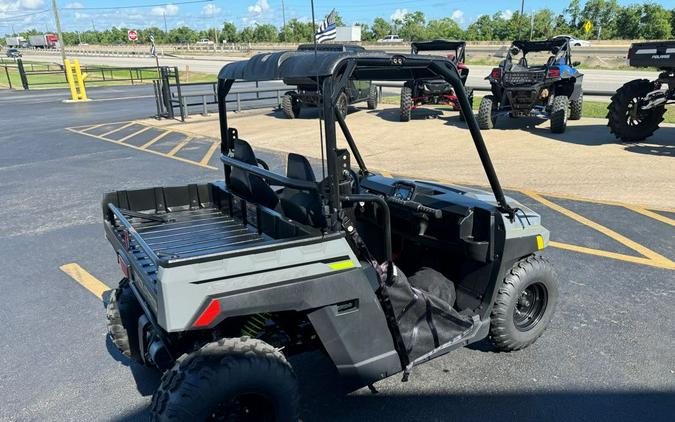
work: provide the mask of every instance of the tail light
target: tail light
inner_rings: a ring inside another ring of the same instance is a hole
[[[490,75],[491,77],[492,78],[496,80],[500,80],[502,75],[501,73],[502,73],[500,68],[493,68]]]
[[[217,317],[220,313],[220,302],[216,299],[212,299],[210,303],[197,319],[193,326],[196,328],[209,326]]]
[[[560,76],[560,69],[558,68],[550,68],[548,71],[547,77],[550,78],[559,78]]]

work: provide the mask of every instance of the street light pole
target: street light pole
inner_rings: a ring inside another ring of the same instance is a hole
[[[59,39],[59,43],[62,61],[65,64],[66,57],[65,52],[65,48],[64,44],[65,44],[62,34],[59,15],[56,0],[52,0],[52,8],[54,15],[57,32]]]

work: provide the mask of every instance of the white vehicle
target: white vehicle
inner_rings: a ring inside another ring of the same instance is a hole
[[[388,35],[383,38],[384,39],[380,39],[376,42],[381,43],[396,43],[403,42],[403,38],[402,40],[398,35]]]
[[[213,45],[214,43],[214,42],[208,39],[201,39],[194,44],[199,45]]]
[[[569,35],[559,35],[552,38],[553,39],[567,39],[569,42],[570,46],[577,47],[589,47],[592,45],[590,41],[579,39],[573,36]]]

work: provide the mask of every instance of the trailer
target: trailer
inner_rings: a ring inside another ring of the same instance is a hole
[[[6,37],[5,39],[5,43],[8,49],[9,48],[17,48],[24,47],[28,44],[25,38],[18,36],[13,36],[11,37]]]
[[[57,35],[49,33],[45,34],[35,35],[29,37],[29,43],[31,47],[35,48],[50,49],[59,47],[59,40]]]
[[[334,41],[339,42],[360,42],[362,35],[362,30],[361,26],[357,25],[351,26],[341,26],[336,28],[336,37]]]

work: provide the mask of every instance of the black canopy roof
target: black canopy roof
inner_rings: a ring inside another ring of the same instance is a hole
[[[568,44],[568,40],[563,38],[558,39],[552,39],[550,40],[538,41],[518,40],[513,42],[512,45],[521,49],[524,54],[526,54],[529,52],[546,51],[550,51],[555,47],[562,47]]]
[[[446,58],[429,56],[390,54],[381,52],[355,52],[313,51],[281,51],[256,55],[247,60],[226,64],[219,73],[219,80],[230,80],[260,81],[269,80],[287,80],[322,77],[333,75],[337,69],[348,61],[355,61],[357,66],[351,75],[352,79],[365,80],[391,80],[404,81],[416,79],[423,79],[438,78],[438,72],[433,69],[432,62],[453,69],[457,72],[455,64]]]
[[[434,51],[455,50],[466,45],[466,41],[447,40],[439,39],[435,40],[411,42],[412,52],[423,51]]]

